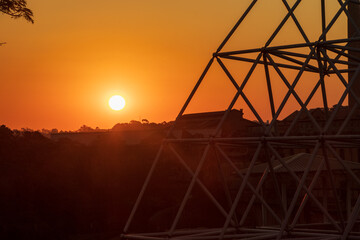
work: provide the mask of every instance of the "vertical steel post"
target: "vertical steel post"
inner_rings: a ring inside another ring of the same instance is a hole
[[[360,4],[349,0],[348,9],[349,14],[348,19],[348,38],[359,37],[360,35],[357,31],[357,27],[353,25],[356,24],[359,29],[360,27]],[[352,89],[356,96],[360,97],[360,76],[358,76],[354,82],[352,86]],[[353,48],[360,49],[360,41],[353,41],[349,42],[349,47]],[[350,108],[354,107],[354,106],[356,102],[353,97],[349,95],[348,101]],[[347,50],[349,54],[360,58],[360,52],[351,50]],[[348,80],[352,79],[354,73],[349,71],[348,76]],[[351,59],[349,59],[349,62],[351,62]],[[350,20],[352,19],[353,21]]]

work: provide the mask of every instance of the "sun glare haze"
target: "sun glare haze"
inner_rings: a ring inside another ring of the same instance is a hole
[[[110,128],[119,122],[125,122],[142,117],[154,122],[173,121],[184,102],[213,53],[247,6],[250,1],[246,0],[207,1],[203,0],[165,1],[128,0],[118,1],[112,0],[100,7],[96,1],[67,1],[72,7],[59,0],[28,0],[28,7],[34,11],[35,23],[30,24],[22,19],[15,20],[5,15],[0,15],[1,37],[0,42],[7,42],[0,49],[0,55],[2,79],[0,110],[2,114],[2,123],[11,128],[18,128],[76,130],[79,126],[86,124],[93,127]],[[224,51],[263,46],[262,39],[266,38],[287,13],[282,1],[261,1],[225,47]],[[234,88],[218,66],[214,66],[210,71],[188,108],[187,113],[194,112],[220,111],[226,109],[229,100],[234,94]],[[304,26],[306,33],[321,29],[316,8],[306,7],[314,1],[302,1],[295,13],[303,11],[298,19]],[[254,81],[250,81],[245,90],[245,94],[254,96],[254,104],[260,108],[259,114],[265,118],[270,116],[270,112],[264,107],[262,97],[264,92],[259,93],[258,83],[251,85]],[[110,96],[117,94],[122,95],[127,101],[126,111],[119,116],[106,112],[111,109],[106,106]],[[288,21],[284,28],[288,27],[289,31],[280,31],[279,36],[274,41],[282,44],[286,41],[295,42],[303,36],[295,31],[291,32],[293,22]],[[244,109],[245,115],[251,119],[255,119],[244,103],[240,102],[235,107]],[[232,67],[245,72],[249,66],[233,64]],[[123,89],[123,93],[108,93],[108,89]],[[274,82],[274,88],[283,88],[282,82]],[[267,21],[258,21],[257,16],[266,16]],[[329,1],[329,6],[338,4],[338,1]],[[334,32],[344,33],[346,28],[340,28],[344,30]],[[308,37],[315,39],[316,34]],[[261,28],[265,31],[254,31]],[[254,74],[261,74],[260,70]]]

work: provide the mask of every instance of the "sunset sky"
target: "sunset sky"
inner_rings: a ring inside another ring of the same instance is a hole
[[[132,120],[147,119],[151,122],[173,121],[213,53],[248,5],[250,0],[106,0],[100,1],[90,0],[28,0],[28,7],[33,10],[35,23],[31,24],[22,19],[13,19],[5,15],[0,15],[0,42],[8,43],[0,47],[1,75],[0,101],[1,123],[11,128],[52,129],[75,130],[84,124],[91,127],[110,128],[118,122],[128,122]],[[239,31],[224,50],[234,50],[252,47],[261,47],[287,12],[280,1],[261,0]],[[235,93],[234,89],[223,74],[216,72],[219,67],[215,66],[209,73],[209,78],[200,89],[189,108],[189,112],[224,110]],[[295,13],[299,14],[299,19],[312,40],[316,40],[321,27],[319,15],[320,1],[304,0]],[[274,41],[273,45],[298,42],[300,35],[293,29],[294,25],[291,21]],[[261,110],[264,104],[264,93],[258,90],[259,82],[253,81],[247,90],[264,116],[268,115],[268,110]],[[116,111],[109,108],[108,101],[112,95],[121,95],[127,100],[124,110]],[[335,26],[329,37],[335,38],[346,35],[345,21],[340,21],[340,25]],[[250,65],[244,64],[233,68],[240,70],[239,76],[243,76]],[[331,4],[338,7],[335,0],[329,5],[329,16],[333,15],[337,8],[331,11]],[[242,108],[241,101],[235,107]],[[337,87],[333,87],[335,96]],[[260,72],[253,76],[259,76]]]

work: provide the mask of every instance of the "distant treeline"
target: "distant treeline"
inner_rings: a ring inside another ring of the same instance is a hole
[[[138,129],[157,129],[171,126],[174,123],[172,122],[166,122],[158,123],[150,122],[146,119],[144,119],[140,122],[141,121],[132,120],[128,123],[118,123],[110,130],[115,131],[127,130]]]
[[[100,132],[113,131],[130,130],[134,130],[153,129],[162,128],[170,126],[173,124],[173,121],[169,122],[164,121],[160,123],[149,122],[146,118],[141,120],[142,121],[132,120],[128,123],[118,123],[114,125],[111,129],[102,129],[98,127],[93,128],[84,124],[77,130],[73,131],[69,131],[59,130],[56,128],[51,129],[47,129],[43,128],[43,129],[37,131],[44,135],[49,136],[51,134],[58,133],[62,133],[69,132],[67,133],[76,132]],[[13,130],[14,133],[27,132],[33,132],[37,130],[35,130],[28,128],[23,128],[20,130]]]

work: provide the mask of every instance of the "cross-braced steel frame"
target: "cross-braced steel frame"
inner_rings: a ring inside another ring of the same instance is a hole
[[[224,47],[259,1],[253,0],[213,55],[186,101],[168,135],[164,140],[153,163],[124,228],[123,239],[146,239],[150,240],[171,239],[266,239],[360,239],[359,221],[360,207],[360,192],[349,192],[356,197],[347,201],[347,210],[343,207],[337,178],[332,160],[341,166],[341,171],[353,185],[360,186],[360,176],[350,166],[343,155],[339,153],[339,149],[358,149],[360,145],[360,135],[353,131],[346,130],[358,111],[360,104],[360,97],[354,87],[360,80],[360,49],[355,46],[360,40],[360,27],[357,20],[351,12],[352,7],[357,8],[357,1],[343,0],[334,0],[339,8],[331,20],[326,19],[325,5],[329,1],[321,0],[322,31],[317,41],[311,42],[294,12],[303,0],[291,1],[281,0],[287,11],[285,16],[262,48],[231,51],[222,51]],[[165,150],[171,153],[179,161],[191,178],[184,195],[169,229],[165,232],[137,233],[130,233],[129,229],[161,157]],[[175,138],[171,133],[189,105],[211,66],[217,62],[237,91],[210,137],[188,138]],[[230,197],[230,207],[223,206],[200,179],[199,175],[208,156],[214,153],[231,167],[238,177],[236,192]],[[223,224],[216,228],[208,228],[178,229],[178,225],[195,185],[201,189],[223,217]],[[220,133],[223,125],[239,97],[243,100],[255,117],[263,133],[259,136],[223,137]],[[271,113],[271,121],[265,121],[249,99],[244,90],[254,70],[261,66],[264,70],[268,95],[262,101],[270,105]],[[288,20],[294,22],[304,41],[296,44],[277,46],[270,45]],[[283,148],[295,149],[300,147],[310,149],[309,159],[305,162],[300,174],[284,158]],[[224,149],[230,142],[232,146],[251,146],[253,151],[245,169],[240,169]],[[203,151],[196,168],[192,169],[177,148],[184,143],[202,145]],[[292,95],[299,106],[297,114],[282,132],[278,130],[279,116]],[[279,179],[274,167],[276,161],[284,168],[289,180],[297,183],[290,197],[281,197]],[[327,35],[342,14],[347,16],[349,28],[354,29],[343,39],[327,40]],[[273,224],[262,223],[249,226],[245,224],[256,201],[261,204],[264,210],[273,220]],[[316,75],[318,79],[305,100],[300,97],[295,88],[300,81],[307,81],[300,77],[306,72]],[[328,107],[327,83],[329,79],[340,83],[345,87],[338,102],[332,109]],[[270,70],[275,71],[287,88],[286,93],[277,107],[274,100]],[[251,68],[243,79],[236,79],[226,65],[229,60],[251,63]],[[328,190],[334,203],[331,207],[324,204],[323,197],[315,191],[315,186],[320,180],[319,176],[325,172],[328,183]],[[318,91],[322,94],[322,109],[326,119],[321,123],[311,112],[308,105]],[[310,203],[319,211],[324,221],[298,223]],[[313,130],[307,134],[296,134],[300,118],[305,115]],[[334,122],[344,107],[347,96],[351,104],[341,124],[334,127]],[[253,168],[260,162],[268,164],[256,182],[250,180],[254,174]],[[262,193],[266,182],[272,182],[275,197]],[[292,82],[283,74],[288,68],[297,72]],[[268,198],[276,198],[277,194],[282,210],[275,209]],[[314,172],[313,163],[321,155],[321,162]],[[239,209],[239,204],[246,199],[245,207]],[[250,197],[244,198],[245,193]]]

